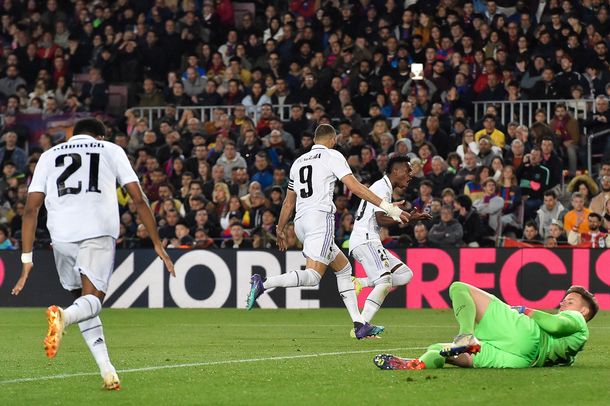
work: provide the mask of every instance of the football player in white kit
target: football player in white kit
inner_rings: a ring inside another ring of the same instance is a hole
[[[354,227],[349,239],[349,252],[363,266],[368,278],[353,278],[356,292],[358,295],[363,286],[373,287],[366,300],[362,313],[363,319],[370,323],[392,287],[406,285],[411,279],[413,275],[411,269],[398,259],[386,251],[381,242],[379,233],[380,227],[388,227],[397,224],[395,220],[387,216],[383,210],[362,199],[356,213]],[[373,184],[370,188],[372,192],[390,202],[395,188],[405,189],[411,179],[411,167],[407,156],[394,156],[389,160],[384,177]],[[431,218],[430,214],[413,212],[409,221],[425,220]]]
[[[339,152],[332,149],[336,143],[336,133],[333,127],[324,123],[315,130],[314,140],[315,144],[310,151],[297,159],[291,167],[287,194],[282,207],[277,227],[278,248],[282,251],[286,250],[285,228],[296,206],[295,229],[298,238],[303,244],[303,253],[306,258],[306,269],[300,269],[264,280],[260,275],[256,274],[251,277],[251,289],[247,299],[247,308],[252,309],[257,298],[267,289],[278,287],[317,286],[329,265],[335,272],[339,292],[352,319],[356,338],[361,339],[380,334],[384,328],[367,324],[358,309],[356,296],[352,279],[352,268],[350,263],[334,242],[335,224],[334,215],[336,208],[333,202],[334,185],[338,179],[355,194],[379,207],[396,221],[405,222],[409,220],[409,214],[389,202],[382,199],[356,180],[351,171],[344,156]]]
[[[116,187],[117,182],[127,190],[136,206],[139,217],[149,233],[157,253],[171,274],[175,277],[173,264],[163,247],[157,232],[157,226],[146,197],[142,192],[139,181],[124,151],[117,145],[103,140],[107,129],[98,119],[88,118],[76,123],[73,136],[66,142],[55,146],[42,154],[38,162],[29,188],[22,228],[22,273],[12,292],[16,296],[23,289],[33,265],[33,256],[32,252],[39,211],[44,202],[48,213],[47,224],[51,237],[56,266],[62,286],[73,293],[76,298],[73,304],[65,309],[52,305],[47,309],[48,331],[44,341],[46,355],[51,359],[57,354],[65,328],[72,324],[77,324],[100,370],[106,390],[120,390],[120,382],[116,371],[109,358],[101,321],[99,317],[103,301],[114,266],[115,246],[119,231],[119,217]]]

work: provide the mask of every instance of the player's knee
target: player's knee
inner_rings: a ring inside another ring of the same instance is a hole
[[[453,298],[455,294],[468,290],[468,285],[464,283],[460,282],[453,282],[450,286],[449,290],[449,294],[450,298]]]
[[[351,278],[352,274],[352,267],[350,263],[348,262],[342,269],[334,273],[337,278],[345,277],[347,277]]]
[[[374,281],[373,283],[375,287],[379,287],[384,288],[384,291],[389,292],[392,286],[391,274],[387,274],[382,276]]]
[[[405,265],[401,265],[397,270],[393,272],[392,277],[392,282],[394,286],[401,286],[405,285],[410,282],[413,276],[413,273],[411,269]]]
[[[313,269],[306,268],[308,269],[296,271],[298,278],[298,286],[317,286],[321,279],[321,275]]]

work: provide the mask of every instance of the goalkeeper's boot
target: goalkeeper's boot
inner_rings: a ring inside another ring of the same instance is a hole
[[[377,326],[364,322],[366,323],[354,327],[355,335],[357,339],[374,338],[380,338],[378,337],[384,330],[384,326]]]
[[[116,371],[109,371],[103,375],[103,388],[109,390],[120,390],[120,381]]]
[[[481,348],[480,342],[477,339],[473,334],[460,334],[453,339],[455,340],[451,343],[449,343],[438,353],[444,357],[449,357],[456,356],[463,353],[474,354],[480,352]]]
[[[356,296],[358,296],[362,290],[363,288],[363,286],[359,278],[355,277],[352,277],[352,281],[354,288]]]
[[[379,368],[385,370],[418,370],[425,369],[425,363],[417,359],[410,359],[397,357],[390,354],[381,354],[374,357],[374,364]]]
[[[46,356],[53,359],[56,355],[59,349],[65,326],[63,309],[55,305],[51,305],[46,311],[48,324],[48,331],[44,341],[44,345]]]
[[[251,310],[255,303],[257,298],[264,293],[265,289],[263,285],[263,278],[258,274],[254,274],[251,278],[251,288],[247,298],[247,310]]]

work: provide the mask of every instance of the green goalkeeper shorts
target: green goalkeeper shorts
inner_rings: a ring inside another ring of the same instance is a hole
[[[473,367],[478,368],[525,368],[531,366],[539,353],[540,339],[540,330],[538,326],[532,319],[513,310],[505,303],[494,297],[483,317],[475,328],[474,333],[481,343],[481,351],[473,357]]]

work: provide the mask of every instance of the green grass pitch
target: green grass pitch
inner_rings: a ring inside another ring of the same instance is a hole
[[[305,310],[228,310],[144,309],[117,310],[103,309],[102,317],[111,357],[122,379],[122,391],[109,393],[101,389],[101,378],[76,326],[70,327],[56,359],[46,360],[42,346],[46,325],[43,309],[5,309],[0,309],[0,405],[93,405],[102,404],[165,405],[224,404],[233,405],[304,404],[337,405],[350,404],[479,405],[513,405],[610,404],[610,312],[601,312],[591,324],[591,339],[573,367],[519,370],[461,370],[450,366],[442,370],[406,371],[380,371],[372,364],[374,354],[390,351],[401,356],[418,356],[425,345],[451,339],[457,330],[451,311],[382,309],[374,321],[387,327],[382,340],[357,341],[348,337],[350,325],[345,309]]]

